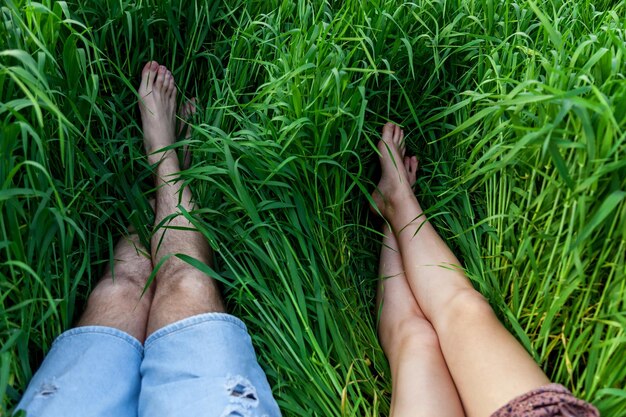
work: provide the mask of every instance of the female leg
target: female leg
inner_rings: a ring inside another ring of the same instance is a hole
[[[424,316],[432,325],[438,337],[442,352],[455,384],[467,415],[471,417],[486,417],[515,397],[551,382],[526,351],[498,320],[487,301],[474,288],[463,272],[460,263],[427,220],[412,190],[408,172],[402,161],[403,131],[397,126],[389,122],[383,129],[382,139],[379,144],[383,175],[373,198],[380,212],[390,224],[397,239],[408,284]]]
[[[390,416],[395,417],[463,417],[464,413],[459,397],[443,357],[435,331],[432,326],[426,319],[412,294],[404,273],[397,241],[389,228],[385,225],[383,242],[380,258],[380,281],[378,291],[380,317],[379,332],[381,344],[389,361],[392,375],[392,399]]]

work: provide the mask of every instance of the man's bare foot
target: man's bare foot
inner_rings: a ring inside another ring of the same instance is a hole
[[[180,135],[185,129],[185,134],[184,138],[188,140],[191,136],[191,130],[190,126],[186,124],[189,118],[196,113],[196,98],[194,97],[188,101],[181,105],[178,112],[178,116],[182,119],[178,134]],[[189,146],[185,145],[183,149],[183,169],[188,169],[191,164],[191,154],[189,150]]]
[[[404,134],[400,127],[390,122],[383,126],[382,137],[378,144],[382,174],[376,190],[371,194],[377,209],[386,218],[392,214],[393,205],[400,202],[406,198],[415,198],[412,189],[412,187],[416,180],[417,160],[416,156],[410,157],[405,157],[406,150],[404,142]]]
[[[154,154],[158,150],[171,145],[174,141],[176,98],[176,88],[173,76],[169,70],[155,61],[150,61],[143,67],[141,82],[138,92],[140,97],[139,106],[142,120],[144,137],[144,145],[150,162],[154,163],[159,161],[164,155]]]

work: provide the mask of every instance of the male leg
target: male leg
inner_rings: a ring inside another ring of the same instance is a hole
[[[151,288],[144,292],[145,285],[152,269],[152,263],[146,249],[141,245],[136,233],[121,239],[117,245],[113,257],[113,268],[107,270],[90,295],[86,310],[75,328],[67,331],[56,339],[40,368],[31,381],[17,409],[24,409],[28,415],[41,416],[78,415],[83,416],[136,416],[140,384],[140,366],[143,355],[143,344],[152,295]]]
[[[210,265],[213,256],[206,240],[182,214],[178,206],[191,213],[195,208],[189,187],[184,186],[177,178],[180,168],[175,149],[167,149],[174,141],[176,98],[177,93],[172,73],[152,60],[144,67],[142,82],[139,92],[142,98],[140,104],[144,133],[144,143],[149,163],[155,166],[156,205],[155,212],[155,225],[158,229],[152,237],[151,246],[153,263],[158,269],[156,277],[157,287],[149,319],[147,333],[151,334],[160,328],[188,317],[209,312],[225,312],[217,284],[213,279],[174,255],[180,254],[185,255]]]
[[[174,142],[176,90],[172,74],[163,66],[151,61],[144,67],[139,93],[142,99],[140,104],[144,133],[144,142],[149,162],[155,166],[156,204],[156,231],[152,240],[152,256],[155,267],[159,266],[156,277],[156,288],[148,323],[148,338],[145,344],[145,356],[141,369],[143,378],[139,404],[139,414],[153,417],[175,415],[230,416],[276,416],[280,414],[265,375],[259,366],[244,324],[238,318],[226,314],[216,281],[175,255],[183,255],[210,265],[212,254],[206,240],[182,214],[183,210],[190,213],[194,210],[190,188],[178,179],[179,162],[174,150],[168,149]]]
[[[154,291],[153,287],[145,288],[149,276],[152,271],[152,264],[149,252],[140,242],[138,235],[134,233],[122,238],[116,246],[114,254],[114,270],[108,268],[104,275],[92,292],[88,300],[87,307],[76,326],[105,326],[118,329],[132,336],[142,344],[145,339],[149,313]]]

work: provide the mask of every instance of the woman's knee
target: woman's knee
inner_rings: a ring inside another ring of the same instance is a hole
[[[429,321],[422,317],[414,316],[410,316],[402,319],[385,329],[381,329],[380,333],[381,343],[385,352],[388,356],[402,354],[407,351],[418,352],[440,351],[439,341],[435,330]]]
[[[479,292],[471,288],[464,288],[458,290],[450,299],[446,306],[446,311],[442,316],[444,320],[442,324],[447,327],[461,324],[469,322],[474,322],[486,319],[493,316],[494,312],[486,298]]]

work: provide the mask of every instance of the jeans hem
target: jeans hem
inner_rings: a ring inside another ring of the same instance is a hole
[[[211,312],[192,316],[170,324],[159,329],[150,335],[146,340],[144,344],[144,350],[151,346],[160,339],[174,333],[208,322],[223,322],[239,328],[247,333],[247,329],[244,323],[238,318],[232,315],[225,313]]]
[[[117,338],[125,342],[134,348],[139,355],[143,357],[144,348],[142,344],[139,340],[127,333],[116,328],[105,326],[98,326],[93,325],[89,326],[81,326],[70,329],[64,332],[55,339],[50,350],[51,351],[62,341],[68,338],[85,334],[96,334],[105,335]]]

